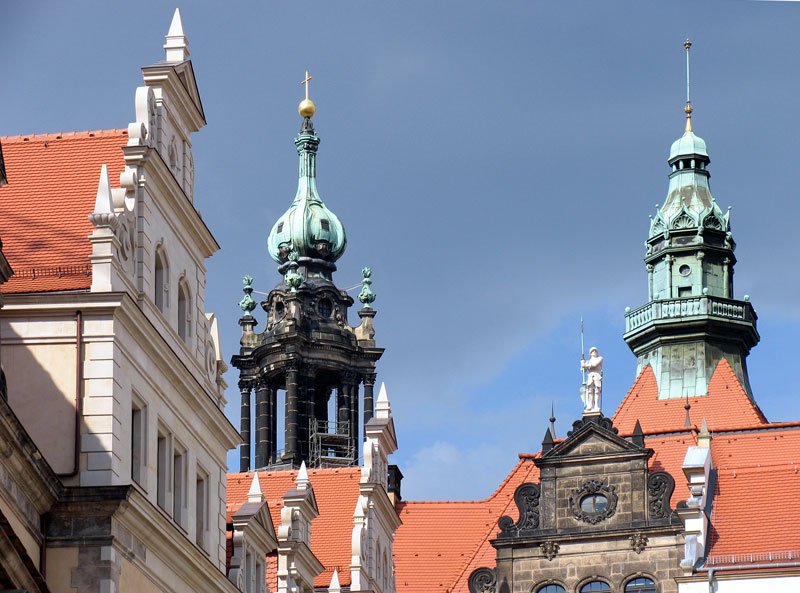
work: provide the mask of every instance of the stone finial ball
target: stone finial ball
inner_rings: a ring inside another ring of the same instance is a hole
[[[310,118],[314,116],[316,110],[315,105],[313,101],[309,99],[305,99],[299,104],[298,111],[299,115],[305,118]]]

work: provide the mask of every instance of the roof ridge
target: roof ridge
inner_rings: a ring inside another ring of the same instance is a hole
[[[757,415],[764,423],[768,423],[768,420],[752,397],[748,395],[736,374],[727,359],[723,357],[718,363],[709,380],[709,387],[717,372],[721,372],[719,367],[723,366],[734,380],[749,404]]]
[[[490,523],[488,528],[484,535],[475,546],[469,558],[457,575],[448,590],[455,591],[455,586],[462,578],[484,544],[486,542],[497,525],[496,521],[503,516],[514,501],[514,496],[511,496],[494,523]],[[515,467],[509,474],[502,484],[505,485],[513,475],[522,467],[523,460],[520,460]],[[527,479],[536,466],[531,463],[523,480]]]
[[[45,133],[22,134],[6,136],[0,136],[0,142],[7,144],[30,141],[59,140],[64,140],[78,138],[85,138],[101,136],[123,135],[127,135],[127,129],[123,128],[117,128],[115,129],[105,129],[63,132]]]

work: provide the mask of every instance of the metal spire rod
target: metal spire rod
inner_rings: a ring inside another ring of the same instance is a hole
[[[690,49],[692,45],[691,40],[687,38],[684,43],[684,46],[686,54],[686,103],[684,109],[686,116],[685,132],[692,132],[692,124],[691,120],[693,109],[690,99]]]
[[[688,105],[690,102],[690,49],[692,45],[691,40],[687,38],[684,43],[684,47],[686,51],[686,101]]]

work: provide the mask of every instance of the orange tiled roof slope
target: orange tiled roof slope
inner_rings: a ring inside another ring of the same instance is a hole
[[[320,514],[312,523],[311,530],[312,551],[326,568],[315,580],[314,586],[328,588],[334,569],[338,567],[341,586],[350,586],[351,542],[354,512],[359,494],[359,482],[362,471],[358,466],[338,469],[308,469],[309,479],[312,485]],[[276,532],[280,524],[280,512],[285,492],[295,486],[297,471],[284,471],[259,472],[259,482],[268,505]],[[230,516],[245,502],[253,479],[253,472],[227,474],[227,511]],[[274,560],[268,566],[267,576],[271,591],[277,589]]]
[[[757,426],[767,424],[767,420],[759,408],[748,396],[742,387],[727,360],[722,359],[715,370],[709,382],[709,387],[707,396],[689,397],[691,423],[699,427],[705,417],[711,432],[732,428]],[[638,418],[645,434],[673,432],[685,429],[686,399],[678,399],[658,400],[658,388],[655,375],[650,365],[644,368],[623,400],[612,418],[614,425],[624,435],[630,435],[633,431]]]
[[[796,426],[771,429],[757,429],[750,432],[713,435],[712,444],[712,455],[717,472],[711,521],[709,564],[734,564],[745,555],[764,553],[765,557],[756,559],[760,562],[769,561],[768,553],[772,553],[775,561],[782,560],[781,552],[800,552],[800,532],[795,521],[790,520],[789,510],[800,497],[800,428]]]
[[[16,274],[4,286],[4,293],[46,292],[88,289],[91,285],[91,269],[89,259],[91,248],[88,238],[93,228],[87,216],[93,211],[101,165],[107,164],[112,186],[124,168],[122,148],[127,142],[127,130],[100,131],[1,137],[9,184],[0,188],[0,236],[3,242],[3,250]]]
[[[494,549],[489,542],[497,533],[497,521],[502,515],[518,516],[513,500],[513,493],[520,484],[531,481],[538,481],[538,469],[530,459],[520,460],[497,490],[487,499],[480,501],[444,501],[402,502],[399,507],[402,524],[397,532],[394,545],[396,587],[397,593],[466,593],[468,577],[475,568],[495,565]]]

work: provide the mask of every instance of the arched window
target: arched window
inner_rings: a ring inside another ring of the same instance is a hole
[[[637,577],[627,582],[624,589],[625,593],[657,593],[657,588],[653,580],[646,577]]]
[[[187,343],[191,335],[191,298],[188,286],[184,279],[179,282],[178,297],[178,335]]]
[[[603,581],[596,580],[587,583],[580,588],[580,593],[591,593],[600,592],[602,593],[611,591],[610,585]]]
[[[566,591],[562,585],[558,584],[548,584],[536,590],[536,593],[565,593]]]
[[[156,251],[155,258],[154,298],[156,307],[164,314],[168,306],[168,289],[169,269],[166,256],[162,248],[158,247]]]

